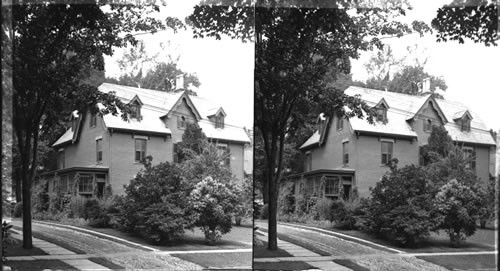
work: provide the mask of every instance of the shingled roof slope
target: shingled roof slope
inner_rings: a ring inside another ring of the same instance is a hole
[[[407,120],[412,119],[425,102],[430,99],[430,95],[417,96],[352,86],[345,90],[345,94],[352,96],[358,95],[370,106],[374,106],[384,99],[389,106],[387,113],[387,118],[388,122],[384,124],[377,122],[373,124],[369,124],[366,119],[353,118],[349,119],[351,126],[354,131],[361,131],[374,133],[384,135],[400,135],[404,136],[417,137],[417,135]],[[481,118],[463,104],[458,102],[440,99],[434,99],[447,121],[444,126],[453,140],[461,142],[491,145],[495,145],[495,142]],[[456,116],[465,112],[469,112],[473,118],[471,122],[471,132],[466,132],[461,131],[460,125],[453,120]],[[300,148],[300,149],[319,143],[319,133],[315,132]]]

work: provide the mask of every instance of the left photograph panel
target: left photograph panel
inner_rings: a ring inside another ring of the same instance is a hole
[[[252,269],[253,215],[253,121],[254,79],[253,6],[238,2],[234,5],[203,1],[167,1],[149,1],[129,3],[76,1],[69,4],[55,4],[51,1],[2,5],[2,202],[2,264],[14,270],[39,269],[146,269],[169,270]]]

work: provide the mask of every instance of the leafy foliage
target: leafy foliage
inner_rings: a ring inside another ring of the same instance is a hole
[[[31,225],[31,186],[38,164],[38,148],[40,135],[47,134],[66,116],[75,109],[82,113],[92,110],[95,114],[99,110],[95,105],[100,102],[104,107],[99,114],[118,114],[118,108],[122,109],[124,119],[129,111],[112,93],[99,93],[96,86],[91,84],[92,80],[87,80],[95,70],[101,71],[105,68],[103,55],[112,55],[113,48],[129,44],[135,45],[137,41],[131,32],[154,31],[167,27],[163,22],[152,17],[152,13],[159,11],[158,7],[151,3],[138,6],[96,2],[92,4],[75,3],[69,4],[57,4],[47,1],[6,6],[5,11],[12,10],[12,27],[6,26],[3,37],[7,38],[3,44],[9,46],[8,51],[12,51],[12,58],[5,59],[12,68],[13,98],[14,116],[13,121],[20,159],[20,178],[22,182],[24,207],[23,218],[23,247],[32,248]],[[167,18],[166,25],[170,27],[178,27],[180,21]],[[106,4],[109,8],[101,9]]]
[[[118,60],[119,67],[122,71],[126,71],[126,73],[121,75],[118,79],[112,78],[105,78],[106,82],[129,86],[170,92],[174,91],[174,84],[175,84],[177,75],[184,75],[184,86],[175,86],[175,87],[187,89],[191,85],[198,87],[200,86],[200,82],[196,75],[183,72],[180,68],[178,68],[175,60],[171,59],[168,62],[158,61],[158,54],[154,55],[149,55],[143,42],[139,41],[136,47],[131,48],[123,54],[122,59]],[[148,64],[154,63],[152,67],[145,67],[146,62]],[[195,91],[190,91],[190,95],[196,95]]]
[[[231,229],[232,216],[238,201],[238,195],[234,194],[231,187],[210,177],[207,177],[196,185],[190,194],[190,202],[194,211],[199,215],[195,225],[201,228],[209,244],[214,244],[224,234],[228,233]]]
[[[470,39],[476,43],[482,43],[487,46],[493,45],[496,46],[498,37],[498,2],[486,0],[454,0],[453,2],[437,10],[436,16],[432,21],[432,27],[437,30],[437,42],[443,41],[454,40],[464,44],[464,38]]]
[[[435,198],[435,201],[437,212],[445,218],[439,226],[449,234],[451,247],[458,247],[467,237],[475,233],[476,229],[476,222],[479,216],[479,212],[482,204],[482,197],[484,197],[484,193],[478,185],[470,186],[465,185],[453,179],[441,187]]]
[[[429,178],[436,187],[438,188],[445,184],[450,180],[455,179],[459,182],[468,186],[472,186],[480,182],[479,180],[470,164],[474,158],[473,156],[468,156],[463,152],[461,147],[456,145],[451,145],[447,151],[446,150],[447,155],[432,163],[427,166],[426,169]]]
[[[181,177],[182,173],[177,165],[166,162],[153,166],[147,166],[139,172],[133,180],[125,188],[126,195],[121,197],[116,197],[116,208],[118,212],[114,216],[114,224],[127,231],[138,233],[152,242],[156,244],[165,244],[182,235],[185,229],[189,229],[193,227],[197,217],[190,206],[188,198],[189,194],[189,184]]]
[[[435,229],[439,224],[439,217],[433,212],[431,184],[427,181],[427,177],[425,172],[422,168],[411,165],[399,169],[395,168],[390,172],[383,176],[381,181],[376,184],[375,188],[371,189],[371,198],[370,203],[366,210],[365,225],[368,229],[391,239],[402,245],[413,246],[419,241],[428,237],[430,232]]]

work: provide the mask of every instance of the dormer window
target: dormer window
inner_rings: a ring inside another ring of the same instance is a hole
[[[461,131],[464,132],[469,132],[471,128],[471,124],[472,116],[468,110],[464,110],[466,111],[462,111],[455,113],[454,118],[454,120],[458,126],[460,126]]]
[[[376,110],[377,114],[377,121],[386,122],[387,122],[387,109],[384,105],[380,105]]]
[[[461,120],[461,131],[465,132],[469,132],[470,130],[471,125],[471,121],[467,116],[465,117]]]
[[[129,117],[132,118],[139,120],[141,120],[142,119],[141,114],[141,107],[143,104],[139,97],[137,95],[129,102],[130,112]]]
[[[387,121],[387,111],[389,107],[387,103],[383,97],[375,107],[376,113],[376,120],[381,122],[385,124]]]
[[[130,118],[140,119],[141,113],[141,108],[139,104],[133,104],[132,103],[131,108]]]
[[[222,128],[220,129],[224,128],[224,116],[221,114],[220,114],[215,117],[215,128]]]

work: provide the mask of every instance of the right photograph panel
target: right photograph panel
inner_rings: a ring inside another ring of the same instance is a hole
[[[254,223],[253,266],[254,270],[404,270],[497,269],[497,206],[500,148],[500,110],[497,105],[500,94],[491,91],[497,85],[491,59],[499,59],[498,40],[498,7],[494,2],[444,1],[425,3],[409,1],[257,1],[255,11],[254,134]]]

